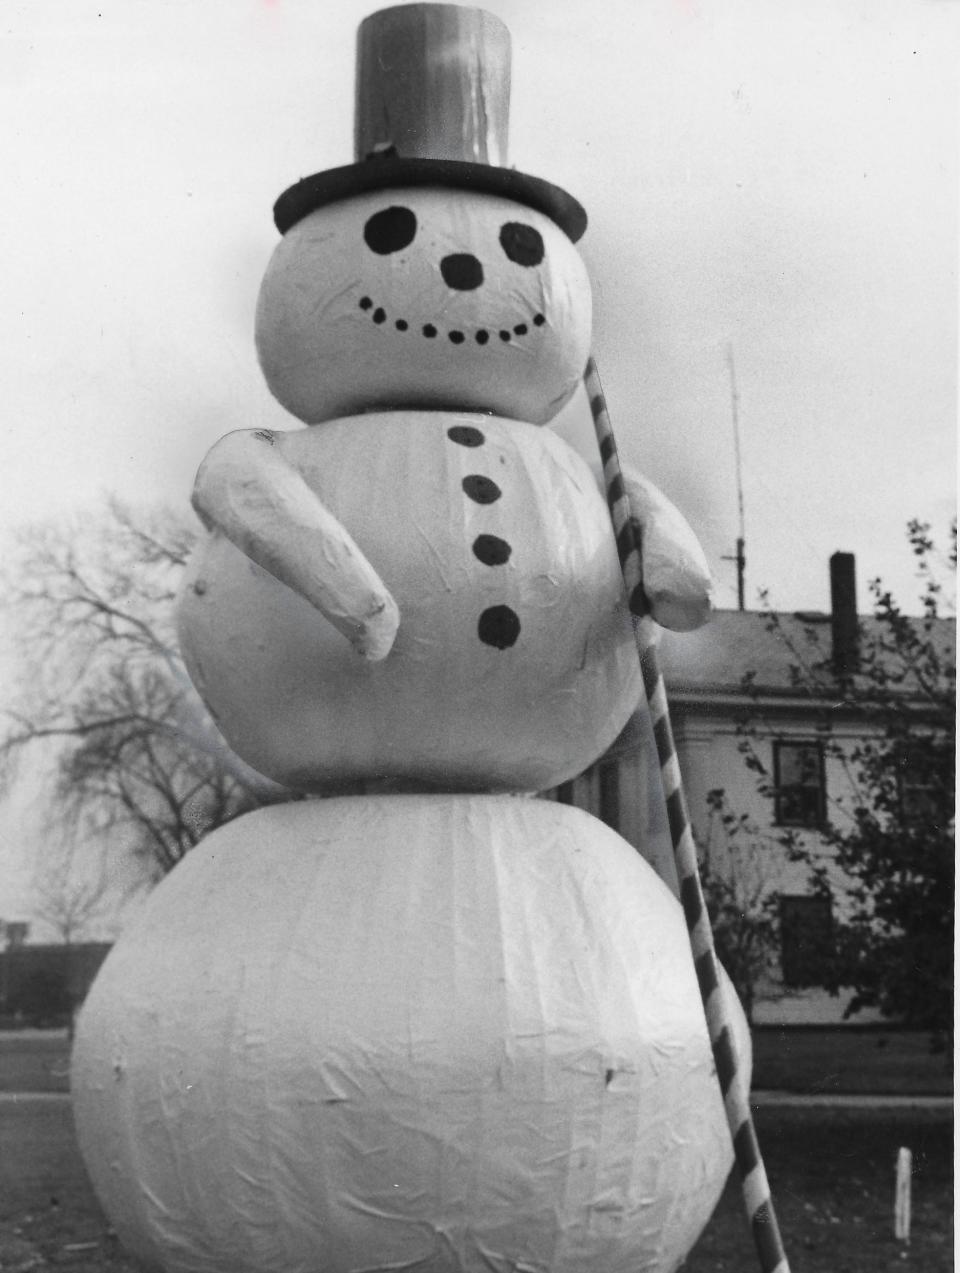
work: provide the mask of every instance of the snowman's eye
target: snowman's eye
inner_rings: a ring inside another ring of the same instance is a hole
[[[386,255],[396,252],[408,246],[414,239],[417,228],[416,216],[411,209],[401,206],[391,206],[375,214],[368,219],[364,227],[364,238],[368,247],[377,254]]]
[[[499,241],[507,257],[516,264],[528,267],[536,266],[544,259],[544,246],[542,237],[538,231],[531,226],[517,222],[507,222],[500,228]]]

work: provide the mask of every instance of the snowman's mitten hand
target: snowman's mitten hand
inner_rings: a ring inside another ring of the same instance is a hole
[[[649,601],[653,618],[661,626],[678,631],[688,631],[702,626],[710,616],[713,585],[704,553],[693,531],[679,510],[651,483],[630,470],[623,470],[624,483],[632,514],[640,524],[642,541],[643,590]]]
[[[211,449],[197,473],[192,504],[207,527],[219,531],[252,560],[317,608],[350,642],[354,649],[369,661],[380,661],[391,651],[399,624],[399,612],[393,597],[354,540],[282,454],[282,435],[263,431],[240,431],[225,436]]]
[[[373,610],[357,624],[351,617],[347,627],[335,624],[347,636],[356,652],[370,662],[381,661],[391,652],[399,625],[399,610],[390,593],[384,587],[382,598],[377,599]]]

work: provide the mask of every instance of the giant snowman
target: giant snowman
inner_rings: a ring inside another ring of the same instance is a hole
[[[489,13],[454,6],[412,4],[375,13],[359,29],[356,163],[299,181],[275,205],[282,238],[266,271],[257,312],[257,350],[270,390],[308,429],[230,433],[201,464],[193,501],[210,534],[191,565],[180,608],[181,647],[192,678],[234,750],[272,779],[324,797],[258,811],[214,832],[166,879],[105,963],[78,1022],[72,1080],[81,1149],[103,1205],[130,1251],[165,1273],[353,1273],[383,1269],[447,1273],[662,1273],[680,1264],[712,1210],[733,1160],[681,910],[668,888],[629,844],[582,810],[526,796],[577,774],[609,746],[642,698],[635,643],[606,502],[588,465],[547,426],[578,388],[591,343],[591,286],[574,244],[587,224],[581,205],[555,186],[506,167],[509,35]],[[673,507],[642,478],[628,477],[627,492],[644,533],[644,582],[655,621],[680,629],[698,625],[708,613],[708,575],[695,537]]]

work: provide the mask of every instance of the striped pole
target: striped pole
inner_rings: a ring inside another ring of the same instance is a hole
[[[727,1002],[720,979],[712,932],[701,885],[696,850],[674,741],[664,683],[654,642],[648,641],[640,650],[641,671],[653,725],[684,912],[713,1055],[740,1177],[745,1205],[763,1273],[790,1273],[750,1110],[749,1095],[740,1066]],[[584,377],[604,469],[605,486],[631,612],[639,618],[650,611],[642,587],[641,529],[631,514],[612,427],[596,364],[591,356]]]

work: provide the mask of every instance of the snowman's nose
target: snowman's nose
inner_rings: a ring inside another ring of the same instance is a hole
[[[440,269],[443,279],[449,287],[458,290],[473,290],[481,285],[484,277],[482,263],[470,253],[459,253],[446,256],[440,261]]]

